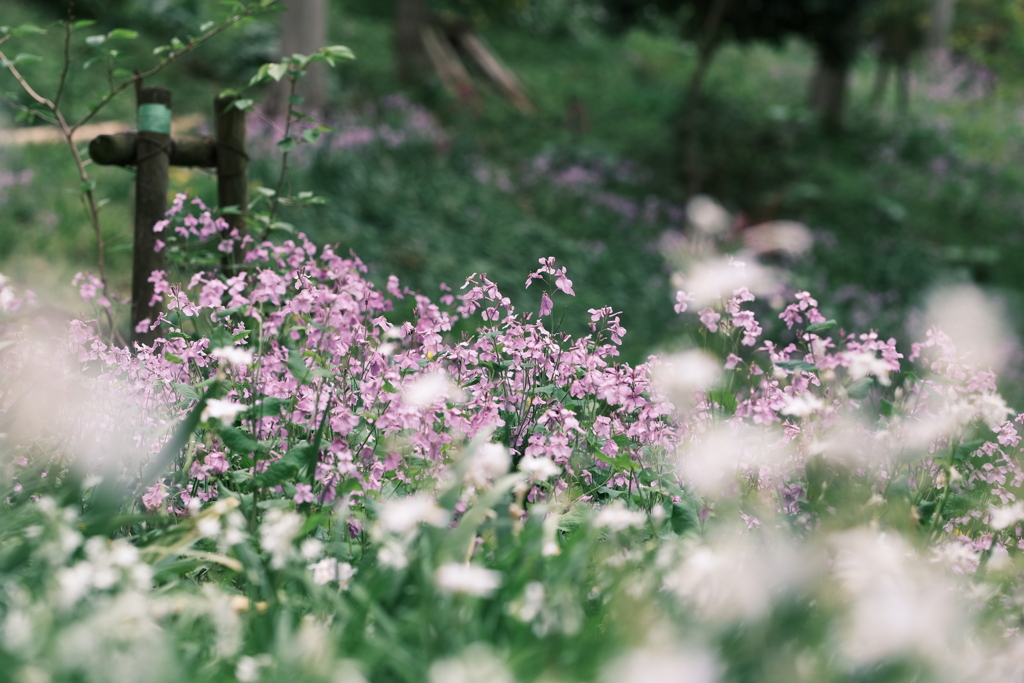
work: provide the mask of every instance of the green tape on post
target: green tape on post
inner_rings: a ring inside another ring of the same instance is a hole
[[[170,108],[162,104],[156,103],[141,104],[138,108],[138,130],[141,132],[150,132],[166,134],[170,135],[171,127],[171,112]]]

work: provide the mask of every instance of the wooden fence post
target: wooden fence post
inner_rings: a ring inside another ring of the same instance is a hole
[[[132,340],[141,344],[152,344],[156,334],[155,328],[140,333],[136,328],[147,317],[153,324],[160,311],[159,307],[150,305],[155,286],[148,280],[153,270],[165,270],[164,254],[154,251],[157,237],[153,230],[154,223],[165,218],[167,204],[171,117],[171,91],[160,87],[144,87],[139,89],[137,98],[138,112],[136,199],[132,291]]]
[[[225,213],[224,217],[231,229],[237,229],[239,237],[235,242],[233,251],[234,269],[241,265],[243,256],[241,240],[247,232],[245,219],[248,215],[248,167],[246,115],[243,110],[230,106],[237,98],[231,96],[217,98],[214,103],[215,115],[216,150],[218,190],[218,202],[221,209],[234,205],[240,213]]]

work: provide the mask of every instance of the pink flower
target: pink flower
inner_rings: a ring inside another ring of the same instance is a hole
[[[315,497],[312,492],[312,486],[308,484],[299,483],[295,485],[296,492],[293,498],[296,504],[311,503],[315,502]]]
[[[167,486],[161,480],[147,489],[147,492],[142,499],[147,511],[152,511],[159,508],[168,495]]]
[[[540,315],[545,316],[549,315],[553,309],[553,303],[551,299],[547,293],[543,293],[542,296],[540,310]]]
[[[674,309],[677,314],[681,314],[686,311],[690,302],[697,301],[693,295],[683,291],[677,291],[676,296],[676,302]]]
[[[699,312],[700,320],[703,325],[712,333],[718,332],[718,323],[721,319],[721,316],[711,308],[705,308]]]
[[[575,294],[572,288],[572,281],[565,276],[565,269],[563,268],[560,275],[556,280],[556,287],[568,295],[575,296]]]

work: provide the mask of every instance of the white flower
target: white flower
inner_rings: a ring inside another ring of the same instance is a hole
[[[398,534],[404,534],[412,530],[421,523],[427,523],[440,528],[449,522],[449,513],[443,509],[431,498],[421,493],[408,497],[391,501],[381,506],[378,512],[378,518],[381,528],[386,532]]]
[[[229,363],[236,366],[248,366],[252,364],[253,360],[253,354],[249,351],[241,347],[229,346],[231,347],[222,347],[215,349],[210,353],[211,357],[225,360]]]
[[[313,560],[317,558],[323,553],[324,547],[323,543],[316,539],[311,538],[304,540],[300,547],[300,553],[303,558],[307,560]]]
[[[562,471],[548,456],[536,456],[528,455],[523,457],[519,464],[520,471],[531,476],[535,481],[545,481],[560,474]]]
[[[731,219],[729,214],[722,206],[712,199],[704,195],[697,195],[690,199],[686,207],[687,217],[692,226],[702,233],[709,235],[717,235],[729,230]]]
[[[1019,521],[1024,520],[1024,501],[1019,501],[1010,506],[999,508],[991,508],[991,518],[989,524],[994,530],[1001,530],[1010,526]]]
[[[268,655],[263,655],[258,658],[247,656],[242,656],[237,663],[235,674],[236,679],[241,683],[255,683],[260,677],[260,669],[268,663]]]
[[[495,656],[486,645],[475,643],[466,648],[460,656],[437,661],[432,664],[429,671],[429,683],[514,683],[515,679],[500,658]]]
[[[1014,413],[1008,406],[1003,398],[997,394],[989,393],[976,397],[972,404],[978,417],[988,425],[990,429],[995,430],[1010,416]]]
[[[404,545],[392,540],[385,542],[378,552],[377,558],[381,565],[397,570],[401,570],[408,566],[408,560]]]
[[[775,252],[781,252],[794,256],[798,256],[806,252],[813,246],[814,238],[809,228],[802,223],[784,220],[779,220],[760,224],[749,228],[743,232],[744,243],[748,250],[756,254]]]
[[[225,550],[245,541],[247,535],[244,530],[247,525],[245,518],[240,512],[232,511],[225,518],[226,523],[223,534],[220,539],[219,546],[221,550]]]
[[[303,518],[296,513],[273,509],[268,512],[260,530],[260,543],[263,550],[272,554],[271,567],[277,569],[283,568],[293,552],[293,540],[303,523]]]
[[[196,527],[201,538],[210,538],[218,536],[221,530],[221,526],[218,517],[204,517],[198,521]]]
[[[57,579],[60,590],[60,601],[65,607],[70,607],[77,603],[90,589],[93,583],[93,568],[91,563],[83,561],[71,567],[58,570]]]
[[[426,408],[443,398],[453,402],[459,402],[463,400],[463,393],[448,377],[442,370],[421,375],[404,388],[402,395],[402,401],[405,405],[417,408]]]
[[[803,418],[811,415],[825,406],[824,402],[817,396],[809,392],[806,392],[798,396],[786,396],[786,406],[781,410],[781,414]]]
[[[545,589],[543,583],[536,581],[532,581],[525,586],[523,595],[521,599],[510,606],[510,611],[515,617],[524,622],[530,622],[539,614],[544,606],[545,600]]]
[[[671,652],[648,649],[635,650],[620,658],[604,669],[600,681],[604,683],[647,683],[656,681],[660,683],[714,683],[719,680],[720,665],[712,654],[704,651],[682,650],[673,648]]]
[[[225,425],[231,425],[238,413],[246,409],[246,406],[229,400],[217,399],[207,399],[206,405],[201,414],[201,421],[207,421],[214,419],[218,419]]]
[[[492,479],[508,472],[510,461],[510,455],[508,449],[503,444],[487,443],[480,446],[473,454],[467,466],[466,473],[466,481],[479,488],[484,487]]]
[[[665,356],[652,367],[651,378],[659,392],[667,397],[678,407],[688,406],[698,400],[697,393],[711,389],[718,381],[722,373],[722,363],[709,353],[698,350],[691,350]]]
[[[602,508],[594,518],[594,526],[600,528],[608,528],[614,531],[619,531],[634,527],[642,527],[646,521],[646,515],[641,512],[629,510],[620,500],[616,500]]]
[[[490,595],[500,586],[502,577],[500,572],[490,570],[477,566],[458,563],[449,563],[438,568],[435,573],[435,584],[439,590],[444,592],[459,593],[480,597],[486,597]]]
[[[889,377],[890,370],[887,362],[877,357],[875,351],[865,351],[857,353],[853,353],[849,355],[848,373],[851,380],[856,381],[873,374],[883,386],[887,386],[891,383]]]
[[[324,585],[337,579],[338,575],[338,561],[334,558],[326,558],[316,563],[307,566],[313,573],[313,579],[316,584],[320,585]]]
[[[337,579],[341,590],[346,590],[357,571],[356,569],[346,562],[338,563],[337,570]]]

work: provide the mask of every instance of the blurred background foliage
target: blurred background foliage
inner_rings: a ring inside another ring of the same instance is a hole
[[[442,281],[457,288],[472,271],[487,272],[519,305],[536,308],[540,294],[521,286],[539,257],[553,255],[568,267],[579,297],[566,312],[564,325],[576,332],[585,327],[587,308],[609,305],[624,312],[626,358],[635,361],[675,341],[680,329],[672,309],[671,264],[663,249],[687,230],[683,207],[695,190],[713,196],[735,213],[734,243],[741,246],[745,227],[775,219],[801,220],[816,236],[813,252],[791,264],[794,288],[811,288],[827,311],[855,328],[874,327],[904,339],[924,294],[935,283],[974,280],[1017,312],[1024,287],[1024,173],[1021,169],[1024,105],[1019,74],[1024,63],[1024,5],[1017,0],[784,0],[429,0],[403,0],[439,16],[467,21],[521,80],[537,111],[526,116],[482,83],[471,100],[451,94],[433,72],[412,83],[398,79],[394,39],[397,1],[330,0],[326,40],[350,46],[358,58],[328,76],[326,120],[336,131],[296,157],[289,185],[327,198],[309,214],[286,210],[281,216],[322,243],[337,243],[361,256],[381,283],[393,272],[405,283],[434,297]],[[0,271],[39,289],[56,309],[71,304],[55,294],[74,272],[95,263],[95,245],[80,203],[74,170],[59,145],[0,145]],[[213,97],[225,87],[239,87],[279,50],[280,15],[269,14],[218,37],[153,80],[173,89],[175,115],[210,114]],[[73,13],[97,19],[96,33],[118,26],[141,32],[138,41],[125,42],[117,61],[128,68],[152,62],[152,49],[174,35],[184,39],[221,10],[200,0],[77,0]],[[7,46],[45,58],[22,69],[44,94],[56,88],[66,1],[7,0],[3,23],[33,22],[49,31]],[[114,285],[125,292],[130,270],[131,171],[92,167],[101,195]],[[252,115],[253,183],[274,186],[279,164],[272,125]],[[110,75],[100,61],[70,79],[66,104],[80,114]],[[215,179],[203,170],[174,169],[171,191],[192,191],[213,202]],[[130,92],[103,113],[110,120],[133,121]],[[28,104],[7,72],[0,72],[0,91],[17,103]],[[6,107],[0,114],[2,127],[34,125]]]

